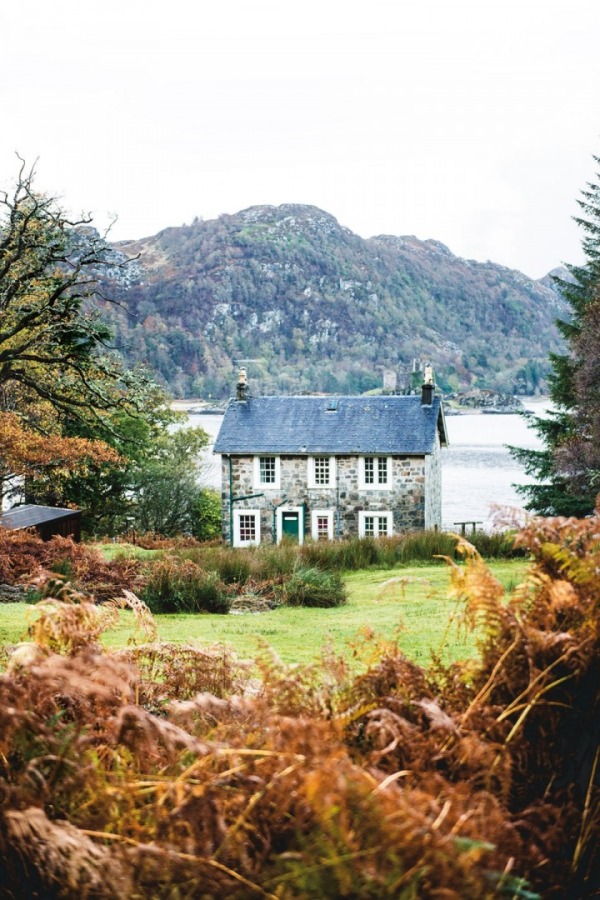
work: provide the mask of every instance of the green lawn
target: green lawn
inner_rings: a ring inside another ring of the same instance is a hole
[[[243,657],[254,657],[262,642],[274,649],[285,662],[312,662],[319,659],[322,647],[330,640],[337,651],[344,652],[362,630],[369,629],[379,636],[389,639],[398,634],[400,648],[416,662],[426,662],[431,650],[441,650],[445,660],[465,658],[473,653],[472,642],[457,638],[453,624],[457,605],[446,597],[449,580],[448,567],[437,564],[381,570],[362,570],[345,576],[349,597],[346,606],[330,609],[280,608],[268,613],[219,616],[210,614],[181,614],[156,616],[161,640],[206,643],[221,642],[229,644]],[[35,615],[35,607],[19,604],[0,604],[0,645],[13,644],[26,638],[26,614]],[[527,567],[525,559],[490,563],[490,568],[508,589],[514,587],[521,579]],[[119,628],[106,634],[105,643],[109,646],[124,646],[132,634],[133,620],[130,613],[123,612]]]

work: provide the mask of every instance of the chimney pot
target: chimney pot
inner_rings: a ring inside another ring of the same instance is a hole
[[[238,377],[236,388],[236,399],[239,403],[247,400],[247,393],[248,389],[246,368],[242,367],[239,372]]]

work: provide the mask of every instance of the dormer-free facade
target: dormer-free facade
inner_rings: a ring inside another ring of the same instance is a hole
[[[319,540],[356,536],[378,537],[414,530],[441,527],[441,447],[447,444],[447,435],[440,398],[433,396],[433,385],[424,385],[422,396],[329,397],[247,397],[245,386],[227,408],[214,450],[222,455],[223,538],[238,546],[280,541],[284,536],[302,542],[308,538]]]

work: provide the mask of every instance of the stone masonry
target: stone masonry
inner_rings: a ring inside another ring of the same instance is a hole
[[[392,456],[391,488],[359,488],[359,456],[336,456],[336,487],[312,489],[308,487],[308,456],[280,456],[280,484],[277,488],[256,486],[254,480],[254,457],[250,455],[231,455],[231,470],[234,498],[259,493],[263,496],[234,503],[235,510],[260,510],[261,542],[274,541],[275,508],[283,501],[286,507],[303,507],[304,538],[310,537],[311,528],[311,510],[334,510],[334,537],[357,536],[359,528],[359,510],[376,512],[391,510],[393,514],[393,532],[397,533],[441,526],[440,445],[438,437],[434,453],[424,456]],[[228,456],[222,457],[223,510],[224,539],[230,539],[230,512],[229,499],[230,465]]]

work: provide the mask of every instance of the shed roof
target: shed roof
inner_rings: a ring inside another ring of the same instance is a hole
[[[2,513],[1,523],[2,527],[9,529],[22,529],[39,525],[51,521],[81,515],[80,510],[42,506],[38,505],[29,504],[20,506]]]
[[[307,455],[316,453],[339,454],[380,454],[425,455],[434,451],[437,431],[443,445],[448,443],[440,397],[434,397],[431,405],[422,405],[420,396],[405,396],[387,395],[368,397],[261,397],[229,402],[214,448],[216,453],[261,453]]]

